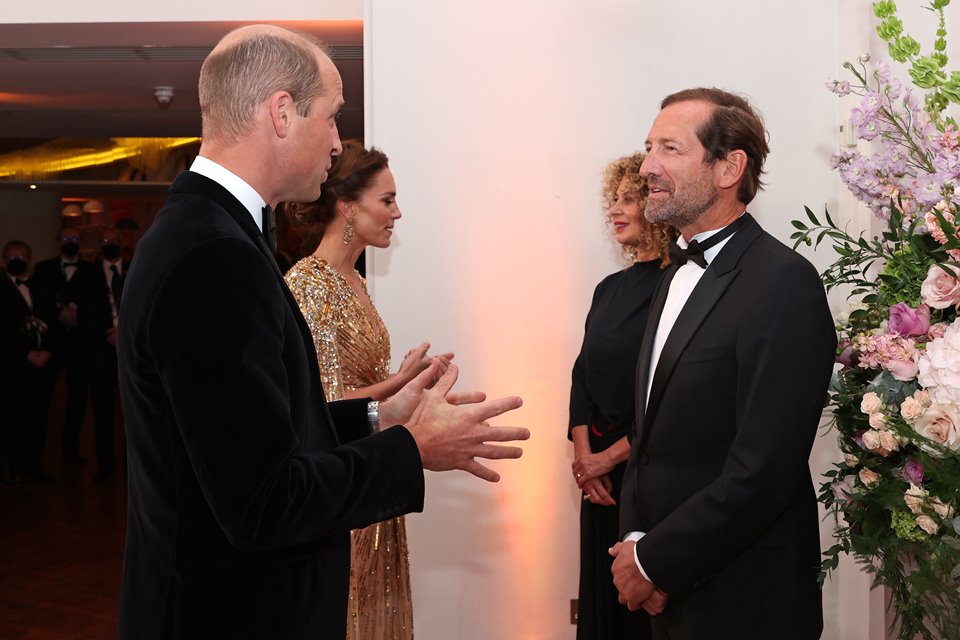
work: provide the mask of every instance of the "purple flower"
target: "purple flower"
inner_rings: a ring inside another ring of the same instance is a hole
[[[909,458],[903,468],[903,475],[912,483],[919,486],[924,482],[923,466],[919,462],[912,458]]]
[[[854,368],[858,363],[858,358],[856,353],[853,349],[849,340],[844,340],[841,344],[842,349],[840,353],[836,358],[836,362],[840,363],[844,369]]]
[[[918,336],[926,336],[930,326],[930,308],[925,304],[921,304],[919,308],[915,310],[910,307],[903,301],[890,307],[889,314],[888,333],[905,337]]]

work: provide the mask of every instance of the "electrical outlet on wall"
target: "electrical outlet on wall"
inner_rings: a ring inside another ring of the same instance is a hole
[[[578,599],[570,599],[570,624],[576,625],[578,621]]]

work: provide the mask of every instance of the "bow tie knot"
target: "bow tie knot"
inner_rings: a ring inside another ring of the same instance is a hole
[[[699,242],[695,240],[690,242],[687,248],[682,248],[675,242],[671,242],[668,249],[669,255],[672,263],[678,266],[683,266],[688,262],[692,262],[705,269],[707,265],[703,250]]]
[[[682,266],[691,261],[706,270],[707,265],[705,252],[731,236],[748,222],[748,215],[741,215],[738,219],[702,241],[691,240],[686,249],[680,247],[676,242],[671,242],[668,250],[672,263],[678,266]]]

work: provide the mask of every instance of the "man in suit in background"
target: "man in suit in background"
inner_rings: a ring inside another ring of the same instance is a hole
[[[12,239],[3,248],[2,256],[6,272],[0,279],[0,407],[4,408],[0,423],[0,482],[3,482],[3,466],[10,466],[10,482],[16,486],[23,477],[42,485],[52,478],[41,467],[47,427],[47,420],[53,385],[51,360],[57,337],[53,322],[54,313],[52,299],[47,292],[33,283],[29,276],[31,249],[26,243]]]
[[[129,265],[121,257],[121,236],[117,229],[108,226],[101,233],[100,259],[93,265],[92,275],[79,316],[80,325],[83,330],[87,347],[86,352],[89,364],[91,397],[94,421],[94,438],[97,465],[93,478],[98,481],[111,478],[116,473],[116,456],[114,450],[114,438],[118,374],[117,369],[117,329],[124,282]]]
[[[326,404],[310,332],[273,258],[271,210],[279,201],[315,201],[333,157],[341,148],[335,119],[343,104],[341,77],[322,47],[307,36],[273,26],[255,25],[229,33],[208,56],[201,70],[199,91],[204,139],[196,162],[174,181],[168,201],[140,243],[124,288],[119,330],[120,384],[127,430],[129,499],[127,540],[120,614],[120,639],[201,638],[269,638],[273,640],[345,637],[351,530],[423,508],[425,470],[463,469],[493,482],[499,477],[474,458],[516,458],[521,450],[489,443],[527,438],[527,429],[488,426],[485,421],[521,405],[518,397],[481,402],[482,394],[448,394],[458,371],[453,364],[442,376],[438,359],[397,395],[378,404],[365,400]],[[369,434],[376,423],[388,428]]]
[[[740,640],[747,638],[814,640],[822,631],[822,603],[817,577],[820,562],[817,504],[807,461],[820,419],[834,359],[836,339],[823,287],[813,266],[765,232],[745,209],[758,190],[768,149],[763,122],[744,98],[716,89],[691,89],[666,97],[649,134],[641,172],[649,187],[646,218],[676,226],[681,233],[673,265],[666,271],[654,299],[638,362],[636,426],[621,499],[621,542],[612,549],[614,581],[629,609],[642,607],[652,614],[654,637],[660,640]]]
[[[96,271],[95,266],[80,259],[80,231],[72,227],[62,227],[57,235],[60,255],[39,262],[34,266],[33,280],[52,294],[57,307],[57,315],[53,322],[60,338],[52,365],[54,378],[62,368],[65,372],[67,399],[61,441],[62,458],[65,463],[84,464],[88,461],[79,452],[79,436],[85,415],[89,380],[89,364],[84,341],[78,320],[83,300],[93,282]]]

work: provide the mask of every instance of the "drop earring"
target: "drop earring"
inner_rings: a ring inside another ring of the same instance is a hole
[[[355,231],[352,218],[348,218],[347,223],[343,230],[342,235],[343,244],[345,245],[349,244],[351,240],[355,237]]]

